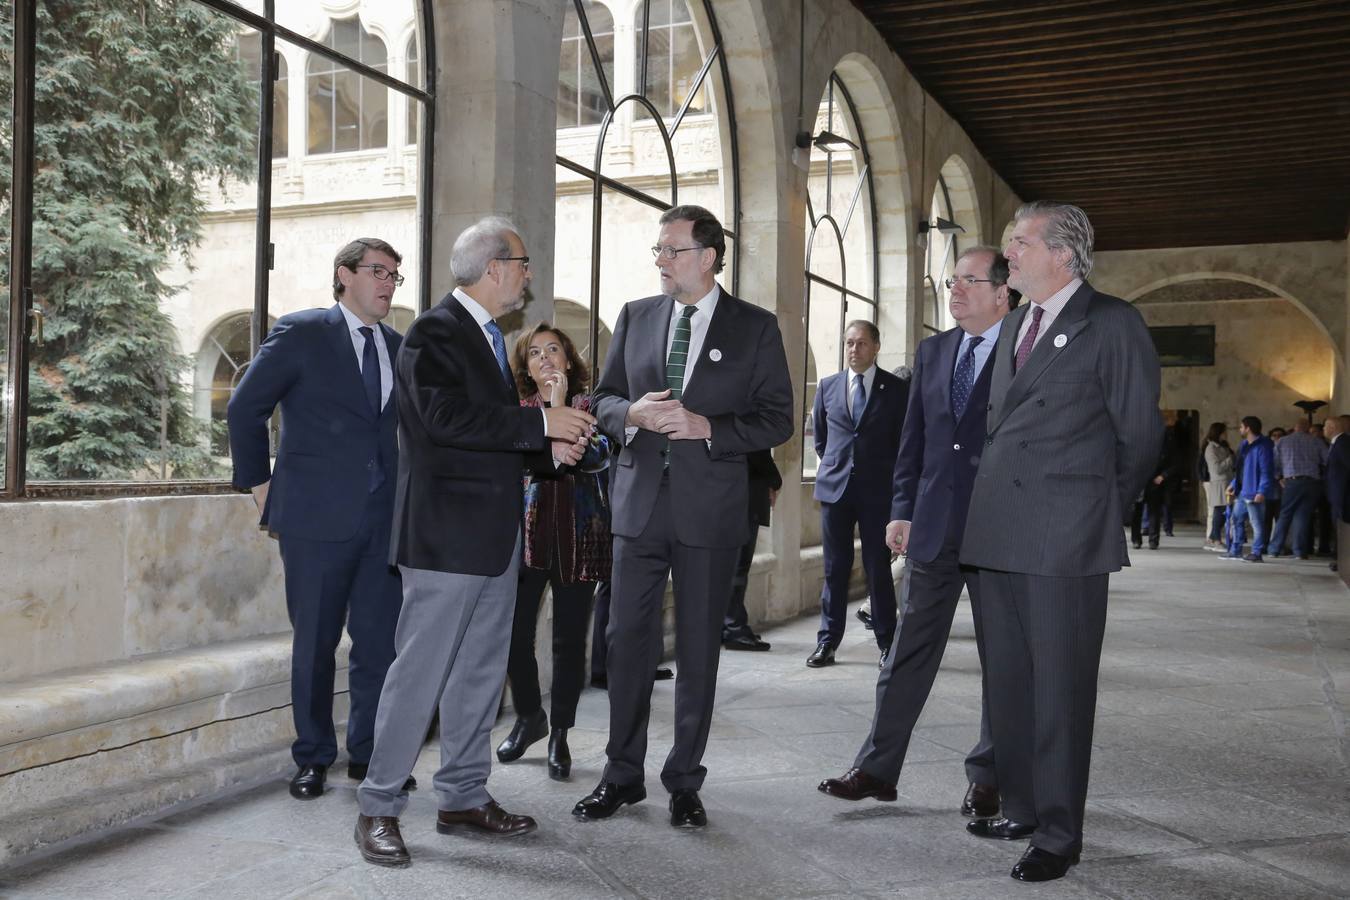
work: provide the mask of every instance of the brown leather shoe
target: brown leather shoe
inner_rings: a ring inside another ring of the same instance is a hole
[[[454,828],[458,826],[468,826],[492,834],[503,836],[511,836],[524,834],[535,831],[537,827],[536,821],[529,816],[508,813],[494,800],[473,809],[455,811],[438,811],[436,831],[443,834],[453,833]]]
[[[883,802],[892,802],[897,800],[896,786],[874,777],[858,768],[852,768],[840,778],[825,779],[818,786],[819,791],[828,795],[852,801],[856,801],[871,797]]]
[[[966,794],[961,807],[961,814],[967,817],[981,819],[997,817],[1000,809],[1000,797],[996,787],[971,783]]]
[[[373,864],[387,866],[407,866],[411,860],[401,835],[397,817],[359,815],[355,829],[354,838],[364,859]]]

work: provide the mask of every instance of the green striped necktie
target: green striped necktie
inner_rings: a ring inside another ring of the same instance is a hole
[[[691,318],[697,310],[694,305],[689,305],[684,308],[682,315],[675,324],[674,336],[669,353],[666,370],[667,384],[670,390],[670,399],[681,399],[691,337]]]

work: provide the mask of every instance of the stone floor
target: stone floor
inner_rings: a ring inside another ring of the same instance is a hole
[[[815,783],[847,768],[869,724],[876,669],[870,634],[851,629],[835,668],[805,669],[816,626],[808,617],[768,632],[772,653],[724,655],[704,796],[711,825],[695,833],[671,830],[658,783],[651,799],[602,823],[577,823],[568,810],[596,782],[602,762],[607,710],[605,693],[587,690],[572,739],[575,777],[568,784],[548,780],[540,746],[516,764],[496,767],[489,786],[508,809],[530,812],[541,821],[538,833],[511,840],[438,836],[433,829],[434,797],[425,789],[415,793],[403,825],[415,864],[400,871],[366,865],[352,844],[355,787],[343,778],[321,800],[302,804],[287,797],[284,777],[110,833],[0,872],[2,897],[150,898],[167,897],[319,898],[335,897],[684,898],[1061,896],[1065,897],[1282,898],[1350,896],[1350,792],[1346,711],[1350,706],[1350,594],[1323,562],[1230,563],[1198,548],[1198,535],[1177,536],[1157,552],[1136,552],[1137,566],[1113,578],[1110,621],[1104,655],[1083,862],[1061,881],[1035,886],[1011,882],[1006,873],[1023,848],[967,837],[956,809],[965,787],[960,761],[976,735],[979,686],[968,606],[959,611],[951,644],[900,780],[900,802],[848,804],[816,793]],[[672,683],[655,687],[651,760],[655,772],[671,735]],[[427,785],[436,759],[427,751],[416,773]]]

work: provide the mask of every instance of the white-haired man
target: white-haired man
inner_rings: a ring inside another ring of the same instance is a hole
[[[487,218],[470,227],[456,240],[450,264],[457,288],[411,325],[396,360],[400,454],[389,556],[402,575],[403,605],[395,636],[396,658],[386,677],[376,721],[374,747],[366,778],[358,790],[359,814],[354,838],[367,862],[402,866],[410,861],[397,821],[408,800],[404,784],[414,765],[434,711],[440,709],[441,765],[433,780],[439,807],[437,830],[445,833],[461,826],[500,836],[534,831],[534,819],[505,812],[485,789],[490,767],[490,731],[505,675],[516,590],[522,510],[521,467],[547,470],[579,460],[595,419],[571,407],[521,408],[507,360],[504,338],[494,319],[521,307],[530,277],[525,245],[513,226],[502,218]]]

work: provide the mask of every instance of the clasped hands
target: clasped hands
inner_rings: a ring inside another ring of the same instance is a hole
[[[544,409],[546,425],[546,436],[550,438],[553,457],[559,465],[575,465],[580,461],[586,450],[596,422],[595,417],[584,411],[568,406],[558,406]]]
[[[680,400],[669,399],[670,389],[658,392],[649,392],[631,404],[628,409],[626,419],[628,425],[663,434],[671,440],[705,440],[711,438],[711,424],[707,418],[685,408]]]

